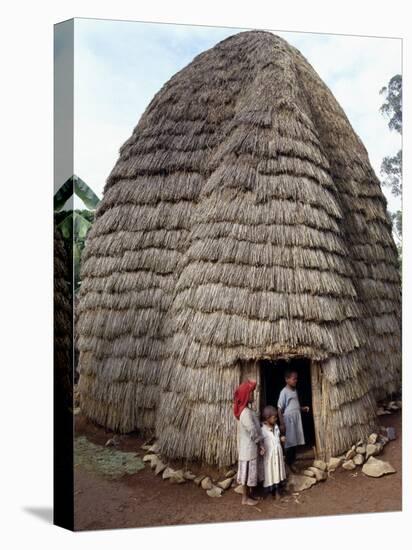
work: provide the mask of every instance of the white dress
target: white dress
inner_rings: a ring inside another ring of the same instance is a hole
[[[273,431],[268,425],[264,424],[262,426],[262,432],[264,439],[263,441],[265,449],[265,453],[263,456],[264,478],[264,487],[270,487],[286,479],[286,474],[282,447],[280,439],[280,432],[278,427],[276,424]]]

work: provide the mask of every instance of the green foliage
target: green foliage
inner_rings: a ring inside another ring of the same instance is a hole
[[[98,205],[99,199],[92,189],[88,187],[86,183],[77,176],[73,174],[60,188],[54,196],[55,222],[63,238],[70,264],[69,269],[70,273],[73,269],[74,293],[78,290],[80,283],[81,256],[85,244],[85,240],[94,220],[95,213],[93,209]],[[72,197],[73,193],[80,197],[87,208],[86,209],[66,210],[62,210],[65,204]]]
[[[389,118],[388,128],[402,134],[402,76],[398,74],[391,78],[387,86],[380,89],[380,94],[385,96],[385,100],[380,109],[381,113]],[[393,196],[402,196],[402,150],[399,150],[395,156],[385,156],[382,162],[380,171],[383,178],[382,184],[390,188]],[[402,210],[390,213],[392,223],[392,229],[397,241],[398,256],[399,262],[399,271],[402,272]]]
[[[380,171],[383,178],[383,184],[391,189],[392,194],[395,196],[401,196],[402,192],[402,150],[399,150],[397,154],[393,156],[385,156],[381,164],[381,169]]]
[[[402,132],[402,76],[398,74],[391,78],[387,86],[383,87],[380,91],[380,94],[385,96],[385,100],[380,109],[381,113],[390,118],[388,124],[390,130],[394,130],[400,133]]]
[[[93,191],[82,179],[75,175],[73,175],[64,183],[56,193],[54,197],[54,211],[60,211],[69,199],[74,193],[81,199],[87,208],[91,209],[95,209],[99,203],[99,199]]]

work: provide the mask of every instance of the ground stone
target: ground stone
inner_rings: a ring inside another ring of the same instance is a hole
[[[158,453],[160,451],[160,447],[158,443],[156,441],[154,444],[149,447],[148,451],[152,453]]]
[[[75,407],[73,411],[73,414],[76,415],[80,414],[81,410],[80,407]]]
[[[206,491],[206,492],[209,497],[216,498],[216,497],[218,498],[222,496],[223,489],[219,487],[215,486],[212,487],[212,488]]]
[[[159,458],[155,467],[155,475],[157,475],[161,473],[166,469],[167,465],[163,463]]]
[[[305,475],[291,474],[288,479],[288,488],[295,492],[300,492],[309,488],[316,484],[316,479],[309,477]]]
[[[396,438],[396,433],[395,428],[392,427],[388,427],[386,430],[387,436],[389,440],[395,440]]]
[[[380,416],[387,415],[391,414],[390,411],[385,410],[383,407],[378,407],[377,411],[377,415]]]
[[[226,490],[230,488],[233,482],[233,478],[232,477],[223,480],[217,483],[217,486],[223,490]]]
[[[345,456],[345,460],[348,461],[352,459],[356,454],[356,451],[354,449],[350,449],[346,454]]]
[[[243,494],[243,487],[242,485],[238,485],[234,488],[234,492],[238,493],[239,494]]]
[[[175,472],[176,471],[169,467],[168,467],[163,471],[162,476],[162,478],[166,480],[166,479],[170,479],[174,474]]]
[[[307,469],[313,472],[317,481],[321,481],[326,480],[327,476],[327,473],[313,466],[312,466]]]
[[[342,468],[343,468],[346,470],[352,470],[356,468],[356,466],[353,460],[351,459],[349,459],[342,464]]]
[[[354,458],[353,457],[353,462],[357,465],[361,465],[363,464],[365,459],[363,455],[364,454],[356,454]]]
[[[375,444],[377,440],[378,436],[376,433],[372,433],[368,438],[368,444]]]
[[[197,486],[201,486],[200,485],[202,481],[205,477],[204,475],[200,475],[196,477],[193,481]]]
[[[151,467],[153,463],[155,460],[156,462],[158,458],[157,455],[153,454],[148,454],[143,457],[143,462],[150,462]]]
[[[327,465],[324,461],[320,460],[314,460],[313,463],[313,467],[314,467],[322,471],[326,471],[327,467]]]
[[[231,469],[227,471],[224,475],[225,478],[229,478],[229,477],[231,478],[235,476],[237,472],[235,471],[237,470]]]
[[[366,454],[366,447],[365,445],[361,445],[356,448],[356,453],[359,454],[363,455]]]
[[[303,475],[314,478],[315,477],[315,473],[312,470],[306,469],[302,471]]]
[[[373,456],[379,454],[382,450],[383,446],[381,444],[375,443],[377,444],[368,444],[366,447],[366,460],[371,456]]]
[[[212,489],[213,485],[211,478],[207,476],[202,480],[200,486],[201,484],[202,489],[207,490],[208,490]]]
[[[196,475],[189,471],[185,471],[183,474],[183,477],[187,480],[194,481],[196,479]]]
[[[332,457],[329,459],[328,466],[328,471],[333,472],[342,465],[343,461],[344,463],[344,458],[342,457]]]
[[[368,460],[362,467],[362,472],[368,476],[373,477],[380,477],[386,474],[396,473],[396,471],[389,462],[387,462],[377,459],[372,456]]]
[[[170,483],[175,484],[181,484],[186,482],[185,478],[183,476],[183,470],[179,470],[177,471],[173,471],[172,475],[169,478]]]

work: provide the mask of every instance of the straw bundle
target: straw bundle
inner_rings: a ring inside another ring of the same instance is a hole
[[[400,287],[396,252],[384,197],[364,147],[334,97],[302,55],[282,39],[266,32],[255,31],[237,34],[196,57],[191,64],[174,76],[155,96],[129,139],[120,149],[120,157],[110,175],[84,250],[79,318],[80,382],[82,408],[92,419],[117,431],[156,431],[163,453],[171,457],[197,459],[222,465],[232,463],[236,456],[235,423],[230,404],[244,361],[304,356],[320,363],[323,421],[318,429],[328,455],[340,452],[370,430],[375,421],[375,396],[395,390],[400,385]]]

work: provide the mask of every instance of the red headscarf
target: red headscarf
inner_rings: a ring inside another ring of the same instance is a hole
[[[243,410],[248,404],[251,392],[255,391],[256,385],[256,381],[252,380],[248,380],[242,383],[236,390],[234,396],[234,414],[238,421]]]

